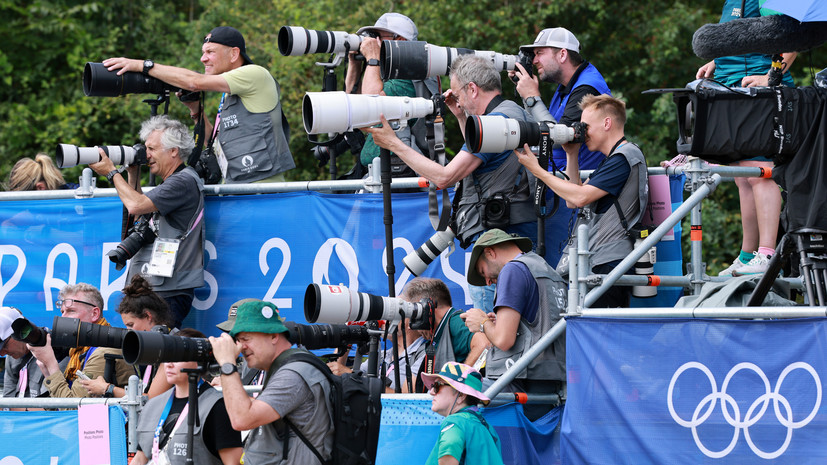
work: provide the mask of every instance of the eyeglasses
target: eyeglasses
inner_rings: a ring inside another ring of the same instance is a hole
[[[432,385],[430,389],[433,393],[433,395],[437,395],[439,391],[443,386],[447,386],[447,383],[440,381],[435,381]]]
[[[88,305],[91,307],[97,307],[97,305],[91,303],[76,299],[63,299],[61,300],[57,300],[55,303],[56,308],[59,310],[67,306],[71,306],[75,303],[80,303]]]

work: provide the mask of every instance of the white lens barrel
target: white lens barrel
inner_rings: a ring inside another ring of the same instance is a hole
[[[480,115],[478,118],[478,134],[480,142],[480,146],[479,153],[498,153],[507,150],[512,150],[520,146],[521,134],[520,124],[517,120],[495,115]],[[470,136],[466,133],[466,137]]]
[[[304,98],[303,107],[303,118],[305,130],[308,134],[341,133],[378,124],[382,114],[390,121],[408,120],[427,116],[434,112],[434,104],[430,99],[420,98],[349,94],[342,92],[307,92]]]

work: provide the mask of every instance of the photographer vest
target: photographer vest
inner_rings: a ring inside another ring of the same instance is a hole
[[[295,167],[295,163],[289,148],[290,127],[283,113],[281,103],[278,99],[276,105],[269,113],[252,113],[245,108],[239,96],[227,93],[225,102],[220,111],[220,126],[217,137],[228,164],[224,182],[230,184],[256,181],[280,174]],[[273,78],[279,95],[280,91],[278,83]]]
[[[513,225],[537,220],[533,202],[529,188],[536,180],[532,175],[530,179],[528,173],[519,162],[516,156],[509,155],[499,167],[492,171],[481,173],[473,172],[461,181],[460,197],[455,209],[455,231],[462,247],[467,249],[480,233],[491,228],[484,223],[484,213],[486,201],[499,194],[506,198],[510,203],[508,224]],[[485,115],[493,114],[524,121],[531,121],[530,117],[522,108],[512,101],[496,96],[486,110]]]
[[[648,178],[646,162],[640,149],[634,143],[625,143],[608,156],[624,156],[631,168],[630,174],[616,200],[616,206],[610,208],[603,213],[595,213],[597,201],[582,208],[578,214],[578,219],[568,243],[567,249],[576,244],[576,235],[579,224],[589,224],[589,235],[590,267],[626,258],[634,249],[634,240],[626,230],[640,221],[646,208],[648,200]],[[568,275],[568,253],[564,253],[556,270],[563,275]],[[618,211],[622,210],[625,219],[626,229]]]
[[[573,90],[581,86],[586,85],[593,87],[600,94],[612,95],[602,75],[595,66],[585,61],[578,69],[572,77],[573,85],[569,87],[567,95],[560,95],[560,85],[553,95],[549,107],[549,111],[556,121],[561,121],[570,97]],[[578,158],[581,170],[595,169],[605,156],[601,152],[590,152],[585,143],[580,146]],[[562,147],[556,145],[553,149],[553,157],[556,164],[561,169],[567,165],[567,156]]]
[[[306,464],[311,465],[317,461],[313,453],[283,421],[278,421],[263,425],[251,431],[244,445],[244,463],[248,465],[275,464],[279,465],[298,464],[296,456],[297,451],[301,450],[306,452],[302,457],[308,456],[313,457],[313,461]],[[285,363],[290,355],[302,349],[288,349],[280,354],[273,363],[268,371],[264,384],[266,389],[267,384],[282,370],[289,370],[298,374],[312,391],[313,386],[320,385],[330,421],[331,431],[333,427],[333,412],[331,402],[331,390],[326,376],[313,366],[305,362],[297,361]],[[315,436],[308,431],[311,428],[317,428],[321,425],[312,425],[298,424],[293,420],[294,425],[301,430],[302,434],[312,441]],[[330,457],[332,442],[324,441],[324,444],[316,443],[312,444],[326,457]],[[287,457],[283,456],[286,449]],[[288,443],[285,447],[285,438]],[[332,432],[330,437],[332,441]]]
[[[567,307],[567,285],[561,276],[551,268],[542,257],[533,252],[528,252],[512,260],[525,264],[539,286],[539,304],[536,319],[532,324],[521,318],[515,342],[509,350],[502,350],[492,345],[486,360],[486,378],[497,379],[538,340],[551,329],[560,318],[560,314]],[[561,335],[529,364],[527,368],[517,375],[515,379],[548,380],[566,381],[565,358],[565,335]]]
[[[198,417],[194,426],[193,457],[193,464],[222,465],[222,460],[210,453],[204,442],[202,434],[202,429],[213,406],[222,398],[222,394],[214,388],[206,388],[198,397]],[[163,412],[173,393],[172,389],[148,401],[142,410],[138,421],[137,432],[138,443],[143,453],[151,460],[154,435],[159,421]],[[171,465],[186,465],[188,421],[184,420],[180,426],[169,439],[164,447]],[[187,413],[192,415],[192,410]]]
[[[194,169],[189,166],[169,176],[190,176],[196,180],[199,191],[198,200],[199,204],[194,215],[189,221],[187,230],[181,230],[172,226],[166,218],[157,212],[153,214],[152,222],[157,226],[157,237],[168,239],[181,239],[177,254],[173,272],[171,277],[156,276],[145,273],[143,269],[151,260],[153,244],[145,244],[134,256],[131,260],[128,274],[126,278],[128,283],[134,274],[139,273],[149,282],[155,292],[180,290],[197,288],[204,285],[204,263],[203,252],[205,236],[204,215],[204,197],[201,191],[203,187],[203,182]]]
[[[434,369],[437,373],[445,363],[457,361],[454,351],[452,337],[450,329],[450,318],[457,313],[462,313],[457,309],[451,308],[444,316],[436,332],[434,338],[439,332],[439,341],[436,347]],[[459,362],[463,362],[461,359]]]

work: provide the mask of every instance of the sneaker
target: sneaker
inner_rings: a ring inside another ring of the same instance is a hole
[[[736,257],[732,264],[727,268],[721,271],[718,276],[732,276],[734,272],[748,265],[747,263],[741,262],[740,257]]]
[[[761,253],[756,253],[752,260],[747,264],[733,271],[733,276],[738,276],[764,273],[768,270],[768,266],[770,257]]]

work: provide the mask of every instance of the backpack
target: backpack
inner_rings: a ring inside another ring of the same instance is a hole
[[[308,363],[323,373],[330,383],[331,389],[331,403],[333,410],[334,439],[331,459],[325,461],[319,452],[288,418],[284,418],[285,422],[319,459],[323,465],[374,465],[378,444],[381,410],[381,395],[384,390],[384,385],[378,377],[370,377],[362,372],[346,373],[341,376],[334,375],[323,361],[312,354],[301,352],[290,355],[285,364],[297,361]]]

